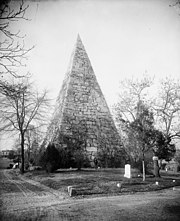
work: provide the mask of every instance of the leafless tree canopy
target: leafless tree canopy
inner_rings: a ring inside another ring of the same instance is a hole
[[[157,93],[150,98],[146,96],[146,89],[150,89],[148,93],[151,94],[151,86],[153,86],[153,81],[147,78],[145,78],[138,82],[132,79],[123,81],[121,84],[122,93],[119,94],[119,100],[115,107],[115,111],[117,122],[124,120],[128,122],[131,122],[136,119],[136,115],[138,112],[138,102],[141,101],[145,102],[152,111],[153,111],[155,120],[155,124],[157,128],[162,130],[162,131],[167,137],[174,138],[180,138],[180,123],[179,119],[180,115],[180,83],[177,79],[165,78],[162,80],[160,82]]]
[[[24,65],[25,66],[24,60],[26,60],[26,57],[27,53],[34,47],[28,48],[30,49],[25,48],[24,41],[24,37],[26,36],[21,36],[19,30],[13,33],[11,28],[16,21],[21,20],[29,20],[25,17],[25,13],[28,8],[28,5],[25,5],[23,0],[19,1],[19,5],[15,10],[11,5],[11,1],[7,0],[3,0],[0,4],[0,35],[1,39],[0,44],[0,75],[3,76],[9,74],[16,77],[19,76],[18,69],[19,67]]]
[[[23,133],[27,131],[30,124],[35,124],[39,126],[45,123],[46,119],[47,109],[49,106],[49,100],[47,97],[47,91],[40,93],[32,88],[32,84],[27,81],[21,80],[21,83],[19,80],[17,83],[13,82],[11,84],[6,82],[0,82],[0,95],[1,105],[0,109],[1,113],[0,118],[1,116],[1,128],[0,126],[1,131],[8,131],[17,130]]]
[[[158,96],[154,101],[154,105],[153,107],[156,112],[157,118],[157,122],[162,129],[166,135],[172,138],[180,138],[180,110],[180,82],[169,78],[167,78],[161,81],[161,85]]]
[[[154,80],[148,77],[144,77],[142,80],[134,79],[125,79],[124,81],[120,82],[120,88],[122,89],[120,93],[119,94],[119,100],[115,107],[116,116],[118,117],[118,114],[120,114],[119,118],[124,118],[125,120],[130,122],[136,119],[137,112],[138,112],[137,108],[137,104],[141,101],[145,101],[146,99],[146,97],[147,89],[152,86]]]

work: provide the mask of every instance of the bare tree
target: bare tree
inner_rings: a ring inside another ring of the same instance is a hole
[[[144,80],[138,81],[130,80],[126,80],[124,84],[120,84],[124,87],[123,93],[120,95],[120,99],[118,103],[115,107],[116,120],[118,125],[119,131],[123,138],[122,140],[124,145],[132,160],[139,160],[142,151],[142,157],[144,160],[144,154],[147,150],[153,152],[155,156],[159,157],[161,159],[167,159],[169,154],[169,159],[174,155],[175,151],[174,145],[171,143],[171,139],[175,137],[179,137],[179,129],[180,121],[179,123],[180,105],[180,85],[178,81],[173,81],[170,79],[166,79],[161,82],[161,89],[159,94],[157,92],[156,99],[152,100],[148,100],[145,93],[146,89],[152,85],[152,81],[147,78],[142,79]],[[152,130],[147,130],[143,121],[141,123],[140,115],[143,120],[143,116],[146,118],[148,115],[142,115],[141,110],[141,104],[147,104],[144,112],[148,111],[153,114],[153,123],[150,128]],[[142,146],[141,151],[138,144],[140,142],[137,140],[141,140]],[[139,133],[145,130],[145,137],[144,133]],[[157,134],[162,136],[156,136]],[[144,137],[146,139],[140,139]],[[159,130],[155,129],[158,128]]]
[[[146,99],[148,88],[153,84],[153,80],[150,78],[146,76],[144,76],[141,80],[130,78],[132,79],[125,79],[124,81],[120,82],[120,90],[118,103],[114,105],[114,111],[115,119],[120,136],[121,134],[123,144],[127,152],[130,153],[135,161],[140,157],[136,148],[133,147],[137,146],[137,144],[136,140],[129,142],[128,135],[132,131],[129,131],[129,124],[137,119],[140,111],[140,106],[138,105],[142,103],[146,103]]]
[[[156,112],[157,118],[157,126],[161,128],[162,132],[163,131],[167,138],[173,139],[176,138],[180,138],[180,81],[169,78],[165,78],[165,79],[161,81],[160,90],[158,96],[154,101],[153,107]]]
[[[37,162],[37,154],[39,150],[39,145],[41,140],[40,136],[41,138],[41,130],[40,132],[39,128],[35,128],[35,126],[33,125],[29,125],[28,129],[25,135],[25,144],[27,148],[26,152],[27,158],[27,163],[28,165],[33,162],[35,165]]]
[[[24,37],[26,36],[22,36],[21,37],[19,29],[17,32],[13,32],[12,29],[12,25],[19,20],[29,20],[25,17],[25,13],[29,6],[25,4],[23,0],[19,1],[16,5],[18,4],[18,6],[14,9],[11,1],[9,0],[2,0],[0,4],[0,35],[1,39],[0,44],[0,76],[5,76],[9,74],[16,77],[19,76],[19,69],[17,69],[21,66],[25,66],[26,54],[34,47],[28,48],[30,49],[25,48],[24,41]]]
[[[24,80],[20,79],[17,83],[13,82],[11,84],[6,82],[0,82],[0,100],[1,104],[0,111],[0,119],[1,121],[0,132],[12,132],[16,131],[19,133],[21,144],[21,153],[22,161],[21,172],[24,173],[24,157],[25,137],[30,125],[34,125],[34,127],[40,127],[47,123],[47,118],[48,112],[47,108],[49,107],[49,100],[47,97],[47,91],[40,93],[38,91],[34,90],[32,85],[28,79]]]
[[[152,85],[153,81],[151,78],[144,76],[141,80],[135,79],[125,79],[124,81],[120,82],[120,87],[121,91],[119,94],[119,99],[118,103],[114,107],[117,119],[118,118],[122,118],[127,121],[130,122],[136,119],[138,111],[138,105],[140,102],[145,100],[147,93],[147,89]]]

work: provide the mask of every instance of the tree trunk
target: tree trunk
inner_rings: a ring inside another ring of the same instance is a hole
[[[30,146],[29,144],[28,151],[28,167],[30,164]]]
[[[144,151],[142,154],[142,159],[143,157],[142,161],[143,173],[143,180],[144,182],[146,177],[145,172],[145,160]]]
[[[162,159],[160,159],[158,160],[159,170],[162,169]]]
[[[24,174],[24,134],[21,134],[21,169],[20,167],[21,174]]]
[[[154,176],[156,177],[160,177],[160,175],[159,170],[160,170],[158,162],[158,157],[153,157],[154,165]]]
[[[142,162],[143,172],[143,181],[145,181],[145,176],[146,178],[145,173],[145,165],[144,158]]]

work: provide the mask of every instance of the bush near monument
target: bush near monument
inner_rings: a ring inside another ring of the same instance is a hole
[[[63,147],[58,148],[59,154],[59,168],[78,168],[76,169],[81,170],[82,166],[84,168],[90,167],[89,159],[87,158],[86,154],[87,153],[80,149],[74,149],[74,151],[71,145],[69,148],[61,148]]]
[[[42,155],[40,161],[41,166],[46,170],[46,172],[50,173],[53,172],[59,168],[59,151],[56,149],[54,144],[49,144],[47,148],[43,154]]]
[[[72,142],[72,138],[70,136],[67,140],[67,136],[66,139],[67,147],[65,147],[57,145],[57,149],[54,144],[49,144],[46,150],[42,152],[42,150],[40,153],[41,157],[40,155],[39,164],[49,173],[53,172],[56,170],[60,168],[76,168],[79,170],[83,167],[88,168],[86,167],[90,167],[90,165],[88,157],[87,158],[86,153],[79,144],[78,146],[76,142]]]
[[[89,160],[87,156],[86,145],[87,134],[86,127],[82,125],[79,124],[78,126],[71,125],[71,135],[65,135],[61,133],[59,134],[57,148],[59,150],[60,156],[60,168],[71,168],[69,167],[78,168],[79,171],[82,167],[90,167],[90,165]]]
[[[122,149],[116,149],[118,148],[110,149],[110,150],[105,147],[103,148],[101,148],[97,153],[98,166],[100,166],[102,168],[115,168],[124,167],[127,156],[126,155]]]

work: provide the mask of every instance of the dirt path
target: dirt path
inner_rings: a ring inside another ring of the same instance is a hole
[[[31,216],[35,218],[36,217],[42,217],[42,212],[44,217],[44,213],[41,208],[47,207],[46,213],[46,217],[47,216],[53,219],[54,216],[57,216],[57,212],[55,207],[52,206],[60,203],[60,202],[65,200],[68,201],[68,195],[54,190],[32,180],[25,179],[21,176],[17,176],[11,173],[7,170],[0,170],[0,195],[1,193],[0,199],[1,207],[0,212],[1,216],[1,220],[28,220]]]
[[[180,220],[180,188],[166,190],[148,193],[142,193],[127,195],[103,197],[97,197],[78,199],[70,198],[67,194],[53,190],[37,182],[11,174],[8,170],[0,170],[0,202],[1,204],[0,213],[1,220],[7,221],[8,220],[48,220],[71,220],[75,221],[86,220],[106,220],[104,221],[119,220],[125,221],[132,220],[160,220],[173,221]]]

